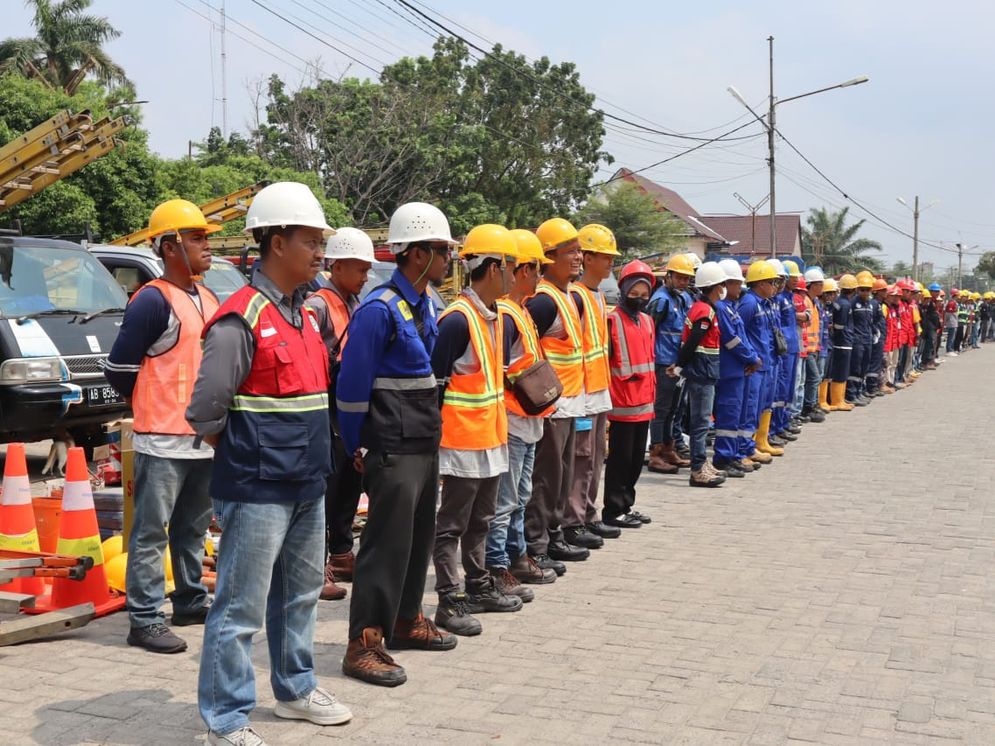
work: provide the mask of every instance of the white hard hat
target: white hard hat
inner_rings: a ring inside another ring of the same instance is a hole
[[[780,260],[775,258],[769,258],[764,260],[773,267],[779,276],[786,277],[789,275],[788,271]]]
[[[246,215],[245,233],[251,233],[254,229],[276,226],[301,226],[321,229],[325,233],[334,234],[334,229],[327,224],[322,207],[308,185],[296,182],[276,182],[265,187],[253,198]]]
[[[709,261],[701,264],[696,271],[695,278],[695,286],[699,288],[707,288],[726,281],[728,279],[725,271],[717,262]]]
[[[329,260],[350,259],[357,259],[371,263],[375,262],[374,246],[370,237],[362,230],[352,227],[344,227],[338,229],[334,235],[330,236],[327,242],[325,252],[325,258]]]
[[[698,255],[693,252],[687,252],[686,255],[691,261],[696,270],[702,266],[702,260]]]
[[[719,262],[719,265],[724,272],[727,280],[745,282],[744,277],[740,263],[736,260],[732,259],[724,259]]]
[[[816,282],[824,282],[825,278],[823,271],[818,267],[810,267],[804,274],[804,278],[807,283]]]
[[[420,202],[411,202],[402,205],[395,210],[390,220],[387,243],[393,253],[398,254],[406,250],[411,243],[422,241],[443,241],[451,244],[455,243],[452,238],[448,221],[443,212],[433,205]]]

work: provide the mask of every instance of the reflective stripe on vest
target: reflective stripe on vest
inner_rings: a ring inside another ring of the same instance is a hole
[[[609,315],[608,329],[611,341],[611,374],[610,388],[613,407],[608,416],[611,421],[644,421],[652,418],[656,392],[654,334],[652,319],[646,313],[640,314],[638,324],[627,314],[617,308]]]
[[[201,334],[206,322],[214,316],[219,306],[214,294],[195,283],[195,288],[201,304],[200,310],[188,292],[164,279],[160,278],[149,282],[132,296],[131,302],[148,287],[154,287],[161,292],[178,324],[176,343],[169,350],[155,355],[146,354],[140,366],[133,393],[134,432],[173,435],[195,435],[184,417],[190,401],[202,358]]]
[[[348,336],[348,326],[351,316],[346,301],[333,289],[322,287],[313,293],[323,299],[328,309],[329,319],[337,338],[337,358],[340,359]]]
[[[477,370],[467,373],[452,373],[443,395],[441,447],[456,450],[487,450],[507,444],[507,420],[504,404],[503,326],[501,313],[493,323],[493,334],[489,323],[468,299],[461,297],[452,303],[440,317],[440,322],[451,314],[461,313],[467,321],[472,352],[478,364]]]
[[[603,296],[600,290],[593,291],[581,282],[571,286],[578,291],[584,305],[583,326],[584,385],[587,393],[601,392],[609,387],[610,375],[608,360],[607,325],[607,317]]]
[[[551,298],[555,304],[567,339],[558,339],[547,334],[540,338],[540,344],[547,358],[553,367],[563,387],[563,396],[572,397],[581,394],[583,381],[583,339],[578,311],[571,297],[547,281],[542,279],[537,288],[537,294],[544,294]]]
[[[509,381],[514,382],[519,375],[544,357],[539,341],[538,333],[533,320],[527,311],[509,298],[505,298],[497,301],[498,313],[511,319],[517,329],[524,353],[516,360],[508,364],[505,372]],[[505,388],[505,405],[507,410],[521,417],[530,417],[534,415],[527,415],[517,400],[512,390]],[[541,417],[555,408],[551,407],[537,417]]]

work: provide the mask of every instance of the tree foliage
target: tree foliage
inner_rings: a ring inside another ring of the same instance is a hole
[[[613,231],[620,251],[628,258],[659,252],[668,252],[681,245],[686,238],[683,225],[664,211],[660,210],[653,198],[641,191],[637,185],[627,182],[612,184],[607,190],[593,195],[578,211],[573,219],[577,226],[589,223],[601,223]]]
[[[862,219],[847,226],[848,206],[836,212],[823,208],[811,208],[807,221],[807,227],[802,227],[802,254],[807,264],[820,265],[827,274],[836,274],[866,269],[879,274],[883,268],[882,261],[869,253],[883,250],[879,242],[857,236],[866,221]]]
[[[982,274],[986,274],[990,279],[995,280],[995,252],[985,252],[980,258],[977,267],[975,271],[975,275]]]

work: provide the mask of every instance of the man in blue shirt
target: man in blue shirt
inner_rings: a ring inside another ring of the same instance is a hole
[[[343,673],[375,685],[396,686],[406,682],[406,673],[385,650],[384,640],[394,649],[451,650],[456,644],[455,636],[439,630],[423,613],[421,603],[434,540],[441,431],[438,390],[430,358],[438,336],[434,305],[426,292],[428,284],[445,278],[453,243],[447,219],[439,209],[426,203],[407,203],[396,210],[390,221],[388,241],[398,266],[388,283],[372,290],[351,319],[335,395],[346,454],[352,454],[369,498],[369,513],[355,562],[348,647],[343,662]]]

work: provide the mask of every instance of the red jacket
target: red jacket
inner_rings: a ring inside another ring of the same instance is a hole
[[[915,341],[915,335],[912,312],[910,304],[902,300],[899,303],[899,315],[901,326],[899,341],[900,346],[912,345]]]
[[[644,313],[638,313],[638,324],[620,308],[616,308],[608,316],[610,383],[610,392],[613,408],[608,415],[609,421],[635,422],[652,420],[653,416],[656,384],[654,369],[654,326],[651,317]]]
[[[900,345],[900,319],[897,306],[884,306],[883,309],[886,312],[887,328],[884,351],[889,352],[896,350]]]

